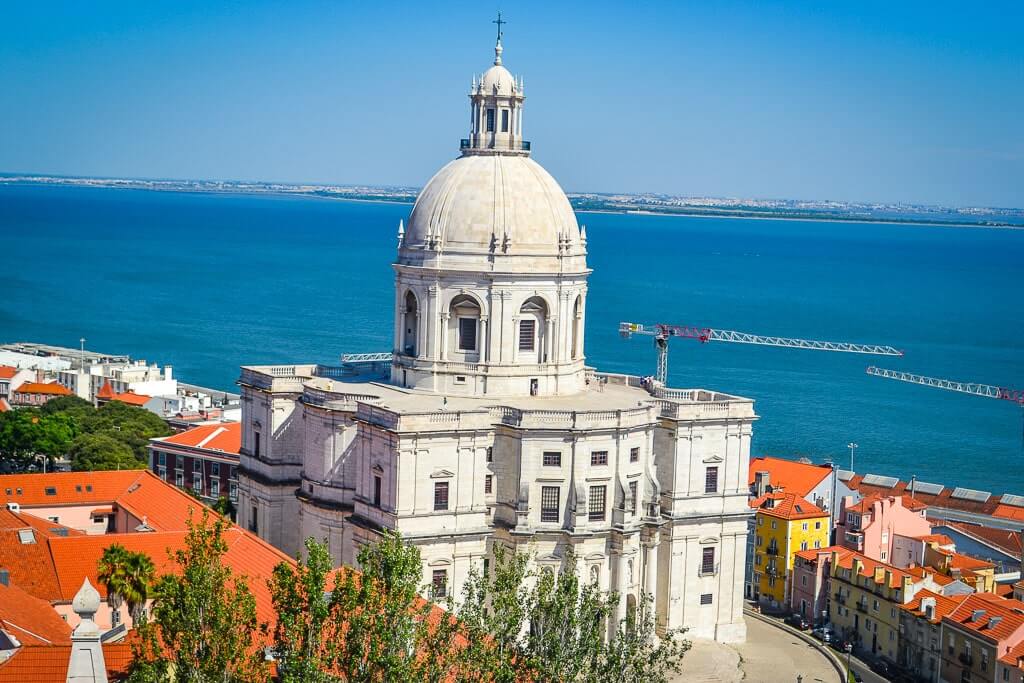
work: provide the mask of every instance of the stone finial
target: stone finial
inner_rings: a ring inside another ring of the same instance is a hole
[[[500,41],[496,44],[495,51],[495,56],[494,65],[502,65],[502,58],[503,48]]]
[[[72,608],[75,613],[81,617],[83,621],[87,620],[91,621],[96,613],[99,609],[101,601],[100,595],[96,589],[92,586],[87,576],[83,582],[82,586],[72,601]]]
[[[404,220],[400,219],[400,223],[399,223],[397,239],[398,239],[398,246],[401,246],[404,240],[405,231],[404,224]]]

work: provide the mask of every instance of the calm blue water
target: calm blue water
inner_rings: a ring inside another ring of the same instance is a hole
[[[676,386],[702,386],[755,398],[760,419],[755,428],[754,453],[848,459],[846,443],[858,441],[856,469],[990,490],[1024,492],[1022,410],[1014,404],[868,377],[862,370],[870,363],[929,375],[1024,387],[1024,231],[860,224],[596,214],[582,214],[589,233],[591,280],[587,325],[587,361],[605,370],[653,374],[655,355],[649,338],[619,339],[618,321],[691,323],[767,334],[890,344],[907,350],[905,359],[673,340],[669,381]],[[84,335],[88,347],[173,364],[182,380],[230,389],[242,363],[336,362],[339,353],[390,349],[395,228],[411,207],[293,198],[200,195],[106,189],[0,186],[0,233],[4,256],[0,277],[0,341],[33,340],[75,347]]]

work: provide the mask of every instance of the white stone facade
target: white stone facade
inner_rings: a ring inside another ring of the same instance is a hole
[[[297,554],[305,537],[327,539],[334,561],[353,565],[360,546],[375,539],[382,528],[397,529],[422,551],[424,583],[458,596],[471,566],[483,566],[497,543],[530,553],[538,563],[560,566],[573,554],[584,577],[620,594],[619,616],[645,592],[654,596],[659,629],[688,627],[690,636],[733,642],[745,639],[742,608],[747,518],[747,469],[754,412],[752,401],[709,391],[669,389],[633,376],[601,374],[585,366],[583,336],[587,290],[586,237],[558,183],[531,159],[522,137],[523,85],[502,67],[500,44],[494,66],[474,83],[471,95],[471,131],[460,156],[427,184],[401,233],[396,269],[394,346],[390,380],[361,379],[345,369],[312,365],[243,367],[241,375],[243,427],[239,484],[239,522],[289,554]]]

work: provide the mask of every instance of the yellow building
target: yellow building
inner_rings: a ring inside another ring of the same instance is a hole
[[[938,594],[952,580],[920,567],[900,568],[874,560],[854,551],[843,554],[833,552],[831,567],[831,592],[829,596],[829,620],[836,633],[845,640],[852,641],[857,652],[865,652],[897,662],[900,642],[900,607],[912,601],[918,591],[924,588]]]
[[[803,550],[824,548],[829,545],[829,514],[797,494],[779,491],[766,494],[752,501],[749,505],[756,509],[755,522],[753,582],[754,600],[780,606],[788,602],[789,580],[796,553]]]

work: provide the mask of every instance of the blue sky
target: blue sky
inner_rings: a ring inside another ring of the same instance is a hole
[[[526,83],[525,133],[540,160],[569,191],[650,191],[694,195],[923,202],[954,205],[1024,206],[1024,10],[1018,2],[685,3],[506,3],[505,64]],[[421,186],[456,150],[468,124],[467,95],[471,75],[485,70],[493,57],[494,8],[476,3],[250,2],[9,3],[0,26],[0,171],[144,177],[252,179]]]

